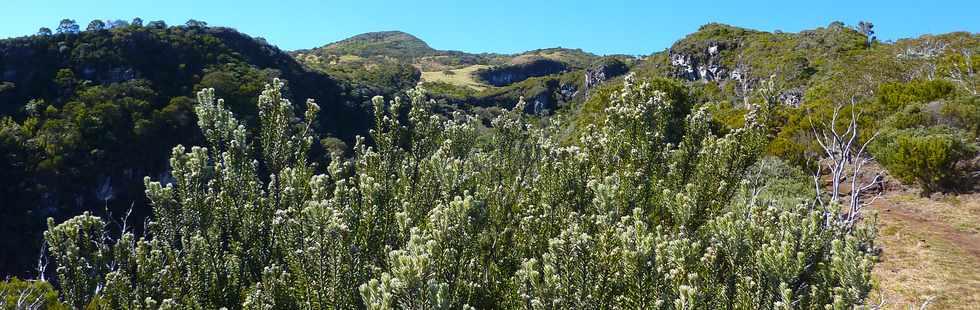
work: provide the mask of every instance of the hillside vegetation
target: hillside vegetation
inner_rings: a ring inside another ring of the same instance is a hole
[[[569,83],[530,83],[544,86],[548,89],[532,89],[518,84],[536,78],[556,80],[558,76],[567,73],[585,74],[588,68],[595,66],[603,58],[579,49],[555,48],[541,49],[510,55],[486,53],[476,54],[457,51],[435,50],[419,38],[403,32],[389,31],[362,34],[314,49],[296,51],[292,54],[310,68],[324,72],[340,80],[359,85],[359,89],[377,90],[374,94],[389,96],[406,95],[398,91],[407,89],[406,83],[423,83],[433,96],[437,98],[451,109],[456,106],[469,106],[507,108],[519,97],[538,98],[545,107],[537,110],[552,112],[573,102],[583,100],[587,85],[582,78],[572,82],[566,78],[561,80]],[[413,66],[420,78],[406,79]],[[507,93],[506,100],[499,99],[501,93]],[[632,59],[627,56],[617,56],[618,59]],[[602,77],[598,82],[614,77]],[[378,76],[391,78],[374,78]]]
[[[0,192],[6,200],[0,212],[0,276],[40,279],[0,281],[0,308],[23,308],[27,299],[38,308],[365,309],[497,308],[832,309],[936,304],[947,308],[970,304],[978,292],[969,268],[976,265],[975,208],[980,175],[980,34],[960,32],[883,42],[875,40],[870,22],[854,28],[838,22],[798,33],[766,32],[713,23],[648,56],[596,55],[577,49],[549,48],[510,55],[437,50],[413,35],[396,31],[363,34],[315,48],[286,53],[258,38],[198,21],[169,27],[161,22],[102,25],[81,32],[66,20],[57,31],[0,41]],[[910,281],[912,272],[930,273]]]
[[[62,220],[86,211],[123,214],[132,206],[137,224],[149,213],[140,181],[146,175],[169,176],[167,153],[176,144],[196,144],[204,140],[195,129],[194,100],[189,95],[200,89],[213,88],[246,123],[254,124],[257,116],[254,101],[269,80],[278,77],[291,80],[287,93],[321,100],[321,133],[351,142],[356,134],[365,135],[370,125],[369,114],[345,93],[343,85],[326,75],[306,69],[286,53],[262,41],[226,28],[175,26],[125,26],[105,30],[30,36],[0,41],[0,72],[5,86],[0,90],[0,186],[4,207],[0,210],[1,228],[0,275],[24,275],[37,264],[37,253],[33,250],[41,246],[40,234],[47,216]]]

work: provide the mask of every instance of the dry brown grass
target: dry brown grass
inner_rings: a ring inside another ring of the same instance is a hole
[[[876,289],[871,298],[872,304],[884,299],[886,309],[908,309],[911,305],[915,308],[929,300],[931,309],[980,309],[980,195],[947,196],[942,198],[920,198],[914,193],[903,191],[889,191],[873,206],[878,215],[879,235],[878,241],[882,251],[880,261],[875,269]]]
[[[443,71],[422,71],[421,81],[425,82],[443,82],[455,85],[470,87],[477,90],[482,90],[490,86],[477,80],[474,74],[476,70],[489,67],[485,65],[474,65],[448,71],[453,73],[451,74],[447,74]]]

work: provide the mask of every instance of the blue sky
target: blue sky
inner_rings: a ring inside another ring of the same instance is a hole
[[[296,0],[271,1],[227,0],[106,0],[94,1],[0,0],[0,38],[34,34],[41,25],[54,29],[61,18],[73,18],[84,28],[91,19],[130,19],[138,15],[147,21],[161,19],[170,24],[181,24],[191,18],[205,21],[212,25],[233,27],[251,35],[264,37],[271,43],[288,50],[316,47],[360,33],[385,30],[400,30],[415,34],[437,49],[453,49],[471,52],[493,52],[512,53],[538,48],[561,46],[582,49],[599,54],[647,54],[667,48],[673,42],[708,22],[720,22],[754,29],[796,31],[824,26],[837,19],[851,26],[862,20],[873,21],[882,40],[954,31],[980,32],[980,0],[925,1],[879,0],[855,1],[792,1],[711,1],[707,0],[635,1],[612,0],[600,1],[501,0],[495,1],[330,1]]]

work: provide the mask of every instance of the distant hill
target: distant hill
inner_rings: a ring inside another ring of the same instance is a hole
[[[386,31],[382,32],[374,32],[357,35],[350,38],[328,44],[316,50],[321,53],[335,55],[354,55],[362,57],[385,56],[391,57],[402,60],[409,60],[420,57],[436,55],[440,52],[432,48],[425,42],[418,38],[410,34],[399,31]]]
[[[572,100],[581,100],[586,92],[586,70],[603,58],[580,49],[558,48],[539,49],[516,54],[471,53],[433,49],[426,43],[413,35],[397,31],[386,31],[361,34],[317,48],[292,52],[296,58],[311,68],[319,70],[351,85],[356,85],[355,89],[389,97],[398,95],[398,91],[421,84],[429,90],[430,94],[450,106],[471,105],[487,107],[512,105],[519,97],[534,98],[540,111],[552,111]],[[556,83],[561,75],[567,75],[561,83]]]

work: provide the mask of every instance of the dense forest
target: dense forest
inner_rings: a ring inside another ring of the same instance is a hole
[[[261,39],[196,20],[174,26],[137,19],[130,21],[92,21],[84,30],[72,19],[30,36],[0,40],[0,237],[0,308],[200,308],[204,309],[449,308],[708,308],[840,309],[871,305],[872,273],[880,252],[874,215],[865,211],[890,181],[916,190],[921,195],[975,193],[980,187],[980,34],[961,32],[881,42],[868,21],[852,27],[839,23],[797,33],[759,31],[709,23],[665,50],[645,56],[596,55],[577,49],[551,48],[510,55],[437,50],[404,32],[369,33],[308,50],[285,52]]]

